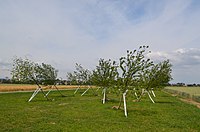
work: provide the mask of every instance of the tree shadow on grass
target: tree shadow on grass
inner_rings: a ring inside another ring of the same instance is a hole
[[[161,104],[173,104],[175,102],[167,101],[156,101],[156,103]]]
[[[106,101],[107,103],[111,102],[109,103],[119,103],[119,100],[115,99],[109,99],[109,97]]]
[[[61,99],[62,98],[67,98],[76,97],[73,95],[68,95],[64,96],[58,95],[52,95],[47,97],[49,98],[47,99],[44,97],[43,99],[41,96],[37,98],[38,97],[33,97],[35,98],[30,101],[31,102],[47,102],[45,101],[50,102],[57,101]],[[28,100],[25,101],[28,102]]]
[[[134,114],[144,116],[150,116],[158,114],[157,113],[157,111],[150,110],[140,109],[128,109],[128,113],[131,114],[131,113]]]

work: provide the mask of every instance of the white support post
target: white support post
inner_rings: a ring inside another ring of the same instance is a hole
[[[91,87],[87,88],[87,90],[83,91],[85,92],[80,95],[83,96],[90,88]]]
[[[138,96],[136,92],[134,92],[135,95],[138,100]]]
[[[97,91],[101,88],[99,86],[96,91]]]
[[[103,91],[103,101],[102,99],[103,102],[101,103],[105,104],[106,98],[106,88],[104,88]]]
[[[152,93],[155,98],[156,96],[153,90],[151,90]]]
[[[126,117],[128,116],[127,112],[127,108],[126,105],[127,107],[126,102],[126,95],[128,91],[127,89],[123,94],[124,107],[124,113]]]
[[[29,102],[34,98],[41,89],[39,86],[34,92],[28,101]]]
[[[79,87],[75,90],[74,94],[78,93],[77,92],[80,88],[80,86],[77,86]]]
[[[153,99],[151,97],[149,92],[147,91],[146,91],[149,97],[153,104],[154,103],[155,103]]]
[[[46,95],[43,97],[47,96],[48,96],[48,95],[52,90],[51,88]]]

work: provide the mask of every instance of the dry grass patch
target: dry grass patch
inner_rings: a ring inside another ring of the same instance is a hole
[[[37,85],[20,84],[0,84],[0,92],[16,91],[28,91],[35,90],[37,87]],[[76,85],[58,85],[58,87],[57,85],[58,89],[75,89],[79,87]],[[45,90],[51,89],[51,87],[49,86],[43,86],[41,87]],[[80,88],[85,88],[88,86],[80,86]]]

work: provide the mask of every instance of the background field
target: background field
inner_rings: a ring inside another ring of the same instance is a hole
[[[170,89],[179,91],[188,93],[192,95],[200,95],[200,87],[166,87],[166,89]]]
[[[165,90],[166,91],[170,93],[178,95],[182,97],[191,99],[197,102],[200,102],[200,87],[166,87]]]
[[[155,99],[156,104],[152,104],[150,100],[146,97],[143,98],[141,102],[133,102],[134,98],[128,97],[127,103],[128,109],[128,118],[124,117],[123,110],[113,110],[111,106],[118,105],[118,99],[117,95],[113,94],[109,94],[108,96],[111,100],[105,104],[106,105],[101,104],[101,91],[99,91],[99,96],[94,96],[90,89],[86,95],[81,97],[80,94],[85,90],[81,89],[74,97],[73,94],[74,90],[62,90],[63,94],[67,95],[67,97],[61,97],[58,92],[54,91],[55,92],[50,93],[49,97],[54,98],[54,101],[48,101],[44,98],[42,94],[40,93],[34,98],[32,102],[27,102],[32,93],[33,92],[19,93],[0,93],[0,125],[1,123],[0,131],[88,131],[86,132],[93,131],[149,131],[176,131],[185,131],[196,132],[200,131],[199,118],[200,120],[200,110],[196,107],[192,105],[181,102],[179,99],[161,91],[157,91],[155,92],[157,96]]]
[[[20,84],[0,84],[0,92],[16,91],[30,91],[30,90],[32,91],[36,89],[37,87],[37,85]],[[73,85],[58,85],[57,87],[60,89],[74,89],[78,87],[79,86]],[[51,89],[47,86],[43,86],[41,87],[45,90]],[[82,86],[79,88],[85,88],[88,86]]]

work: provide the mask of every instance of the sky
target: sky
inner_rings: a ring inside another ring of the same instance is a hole
[[[125,56],[127,50],[132,50],[137,49],[141,45],[150,45],[151,57],[155,62],[157,62],[169,59],[173,66],[172,69],[173,83],[183,82],[186,83],[200,83],[200,0],[0,0],[0,78],[11,77],[10,72],[12,68],[13,59],[15,56],[29,59],[39,63],[43,62],[51,65],[59,70],[59,77],[66,79],[66,73],[75,70],[75,63],[79,63],[85,68],[92,70],[97,66],[99,58],[118,60],[121,56]]]

